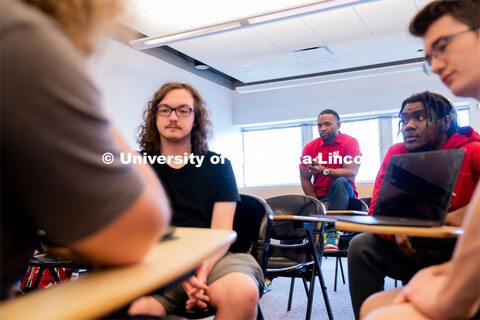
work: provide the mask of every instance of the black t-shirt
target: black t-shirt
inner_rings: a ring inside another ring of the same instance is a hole
[[[209,228],[211,225],[213,206],[215,202],[225,202],[240,201],[239,195],[230,161],[213,152],[209,151],[204,157],[201,167],[196,161],[193,165],[191,161],[179,169],[175,169],[166,164],[155,163],[152,166],[160,179],[169,197],[173,211],[172,220],[172,225],[182,227],[194,227]]]

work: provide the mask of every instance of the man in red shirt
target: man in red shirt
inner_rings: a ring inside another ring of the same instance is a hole
[[[456,121],[456,111],[451,102],[445,97],[439,94],[426,91],[412,96],[405,100],[399,113],[400,119],[399,128],[404,136],[404,142],[393,145],[387,152],[376,179],[371,202],[369,214],[373,213],[381,185],[390,159],[393,155],[411,152],[416,152],[462,148],[466,150],[465,156],[445,224],[459,226],[465,212],[464,207],[468,205],[480,175],[480,136],[470,127],[464,127],[458,128]],[[386,276],[408,282],[417,271],[428,266],[445,262],[450,259],[453,249],[454,241],[433,240],[423,244],[421,248],[415,247],[407,236],[403,235],[377,235],[369,233],[364,233],[354,238],[350,243],[348,258],[350,291],[355,317],[358,318],[361,305],[370,295],[384,289],[384,280]]]
[[[303,150],[301,163],[299,164],[302,189],[306,195],[314,197],[320,200],[329,198],[329,210],[344,210],[348,209],[349,198],[356,198],[358,195],[355,185],[355,177],[360,166],[361,158],[358,141],[354,138],[339,131],[341,127],[340,118],[337,112],[330,109],[326,109],[321,112],[317,119],[318,130],[320,137],[307,144]],[[326,232],[324,250],[338,250],[338,231]],[[313,175],[313,184],[311,179]]]

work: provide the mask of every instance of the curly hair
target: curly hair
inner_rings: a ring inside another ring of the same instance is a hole
[[[139,137],[137,141],[142,149],[149,153],[160,153],[160,136],[156,124],[156,111],[158,105],[170,91],[177,89],[185,89],[192,95],[194,102],[195,124],[191,133],[191,139],[192,151],[194,154],[203,155],[207,153],[208,149],[208,145],[207,141],[211,132],[211,122],[209,119],[209,113],[205,106],[206,104],[198,91],[189,84],[174,82],[168,82],[163,85],[154,95],[143,114],[144,123],[139,128]]]
[[[124,2],[119,0],[64,0],[60,1],[56,0],[25,0],[25,2],[34,6],[53,18],[63,26],[72,41],[84,54],[88,55],[93,52],[94,47],[92,35],[98,34],[114,26],[116,17],[124,13]]]
[[[426,91],[421,93],[415,94],[403,101],[402,106],[399,112],[399,117],[401,117],[401,114],[406,104],[417,102],[421,102],[424,106],[425,113],[429,122],[433,122],[435,119],[435,123],[438,124],[438,120],[443,118],[444,120],[448,116],[450,120],[450,125],[446,132],[448,137],[449,137],[458,131],[457,117],[457,113],[455,108],[452,102],[446,97],[438,93],[428,92],[430,91]],[[399,124],[399,133],[400,131],[400,122]],[[427,128],[428,126],[428,120],[427,122]]]
[[[480,0],[442,0],[432,2],[425,7],[420,11],[416,15],[412,20],[409,27],[409,30],[412,35],[421,37],[424,36],[431,24],[443,16],[447,14],[451,16],[456,20],[470,27],[475,27],[479,25],[480,16],[479,12],[480,8]]]

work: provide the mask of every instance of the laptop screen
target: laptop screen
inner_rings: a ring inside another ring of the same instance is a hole
[[[449,207],[453,191],[455,187],[461,165],[465,154],[465,149],[450,150],[415,153],[393,156],[387,169],[373,214],[376,217],[384,216],[401,218],[443,222]]]

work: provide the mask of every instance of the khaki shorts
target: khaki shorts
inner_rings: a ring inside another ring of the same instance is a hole
[[[239,272],[249,275],[253,280],[257,282],[260,295],[263,291],[264,283],[265,281],[263,273],[260,267],[254,258],[250,254],[240,253],[234,253],[228,252],[223,258],[219,260],[209,274],[207,280],[207,285],[208,285],[230,273]],[[181,285],[180,285],[160,294],[154,294],[152,295],[156,300],[160,302],[169,314],[175,314],[177,310],[184,310],[188,297]]]

